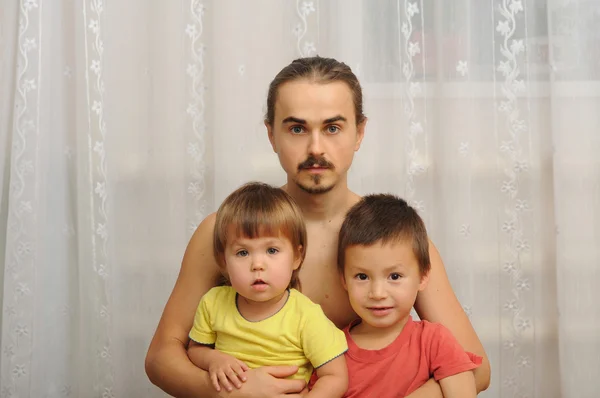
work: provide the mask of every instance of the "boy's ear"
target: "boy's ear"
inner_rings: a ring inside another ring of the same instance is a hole
[[[418,291],[423,291],[427,285],[429,281],[429,272],[426,273],[421,275],[421,280],[420,282]]]
[[[344,274],[340,272],[339,273],[339,274],[343,288],[347,291],[347,286]]]

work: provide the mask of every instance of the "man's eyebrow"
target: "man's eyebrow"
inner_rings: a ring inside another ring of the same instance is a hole
[[[284,119],[283,118],[282,124],[291,123],[306,124],[306,120],[291,116]]]
[[[282,124],[292,123],[303,124],[303,125],[307,124],[307,120],[298,118],[296,117],[290,116],[284,119],[283,118]],[[346,122],[347,122],[347,120],[344,116],[340,115],[338,115],[324,120],[322,124],[329,124],[334,123],[339,121]]]
[[[340,121],[347,122],[347,119],[341,115],[337,115],[337,116],[327,119],[323,121],[323,124],[329,124],[334,123]]]

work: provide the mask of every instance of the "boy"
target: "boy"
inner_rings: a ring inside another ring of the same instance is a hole
[[[393,195],[380,194],[366,196],[350,209],[341,227],[338,245],[338,268],[352,307],[360,319],[351,323],[345,330],[349,348],[346,354],[349,380],[349,387],[345,397],[390,397],[407,396],[433,377],[439,382],[445,398],[460,397],[476,397],[476,387],[472,370],[481,364],[482,358],[465,352],[448,329],[442,325],[425,321],[413,321],[410,314],[418,293],[427,285],[430,267],[428,237],[424,223],[415,210],[403,200]]]

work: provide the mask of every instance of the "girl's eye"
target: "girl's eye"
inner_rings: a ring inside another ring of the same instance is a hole
[[[399,280],[401,277],[402,276],[398,273],[393,273],[390,275],[390,279],[395,280]]]
[[[241,250],[236,253],[237,256],[244,257],[248,255],[248,251],[246,250]]]
[[[304,130],[302,126],[294,126],[289,130],[294,134],[301,134]]]
[[[356,274],[355,278],[359,280],[362,280],[363,281],[368,279],[368,276],[366,274],[362,273],[357,273],[359,274]]]
[[[327,128],[328,133],[333,134],[339,133],[340,129],[338,126],[333,125],[329,126]]]
[[[276,254],[278,251],[278,249],[274,248],[269,248],[268,250],[267,248],[267,253],[270,254]]]

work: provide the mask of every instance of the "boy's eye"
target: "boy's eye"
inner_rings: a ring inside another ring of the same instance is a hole
[[[274,248],[268,248],[267,251],[268,254],[276,254],[278,251],[278,249]]]
[[[393,273],[391,274],[390,275],[390,279],[395,280],[399,280],[402,276],[398,273]]]
[[[355,278],[359,280],[363,280],[363,281],[368,279],[368,276],[366,274],[362,273],[359,273],[355,275]]]
[[[248,255],[249,254],[247,250],[239,250],[236,254],[237,256],[244,257]]]

